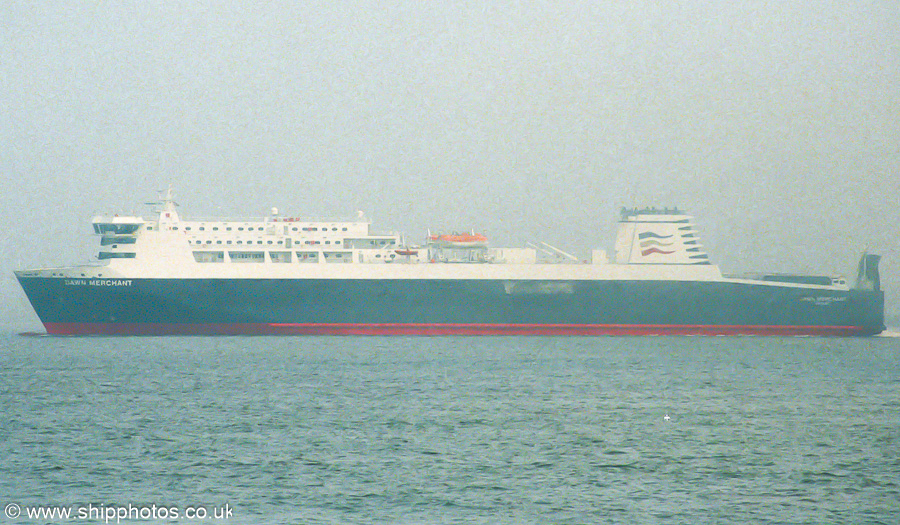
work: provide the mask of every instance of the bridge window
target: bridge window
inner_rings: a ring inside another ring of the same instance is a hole
[[[141,224],[130,224],[108,223],[94,223],[94,229],[95,233],[100,234],[108,233],[121,234],[132,234],[138,230]]]
[[[101,245],[106,246],[112,244],[133,244],[137,241],[135,237],[101,237]]]

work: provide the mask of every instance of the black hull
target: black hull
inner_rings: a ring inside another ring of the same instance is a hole
[[[122,279],[76,280],[60,278],[24,277],[18,278],[48,333],[63,335],[104,334],[521,334],[531,335],[672,334],[841,335],[873,335],[883,331],[883,292],[864,290],[832,290],[724,282],[613,281],[395,280],[261,279]]]

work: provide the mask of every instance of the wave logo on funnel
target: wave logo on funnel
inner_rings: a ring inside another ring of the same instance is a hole
[[[654,254],[670,254],[675,253],[675,249],[669,250],[663,249],[673,247],[672,235],[663,235],[653,232],[643,232],[638,235],[642,255],[646,256]]]

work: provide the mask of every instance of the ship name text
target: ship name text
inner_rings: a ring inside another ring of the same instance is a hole
[[[802,297],[800,300],[804,302],[808,302],[813,304],[816,306],[826,306],[835,303],[844,302],[848,300],[848,297],[844,296],[808,296],[806,297]]]
[[[67,286],[90,286],[113,287],[122,287],[120,286],[128,287],[132,286],[132,279],[65,279],[64,284]]]

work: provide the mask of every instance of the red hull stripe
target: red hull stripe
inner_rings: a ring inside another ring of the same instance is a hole
[[[866,330],[859,326],[795,326],[773,325],[647,325],[625,324],[388,324],[317,324],[213,323],[205,324],[151,323],[43,323],[48,333],[55,335],[426,335],[430,336],[449,335],[646,335],[743,335],[788,336],[808,335],[825,336],[843,336],[866,335]]]

